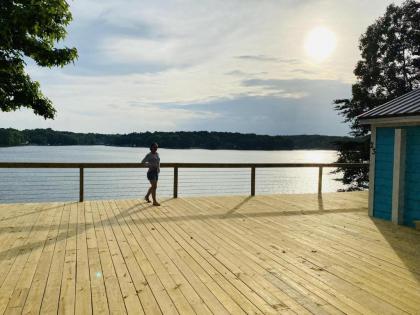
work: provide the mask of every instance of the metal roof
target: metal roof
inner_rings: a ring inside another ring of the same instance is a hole
[[[414,90],[392,100],[384,104],[366,112],[358,116],[358,119],[372,119],[379,118],[396,117],[407,116],[420,115],[420,88]]]

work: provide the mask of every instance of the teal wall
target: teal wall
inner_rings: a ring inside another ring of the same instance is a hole
[[[392,206],[393,169],[394,151],[395,128],[377,128],[376,131],[375,175],[375,190],[374,195],[373,216],[381,219],[391,220]]]
[[[405,184],[404,191],[405,189],[404,212],[404,225],[414,226],[413,220],[420,220],[420,126],[416,126],[414,127],[406,127],[406,163]]]

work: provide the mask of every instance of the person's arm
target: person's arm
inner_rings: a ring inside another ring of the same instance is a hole
[[[147,154],[146,155],[141,162],[141,164],[148,164],[149,162],[149,153]]]

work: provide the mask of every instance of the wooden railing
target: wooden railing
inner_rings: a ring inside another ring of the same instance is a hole
[[[160,168],[173,168],[174,173],[173,180],[173,197],[177,199],[178,195],[179,168],[237,168],[248,168],[251,172],[250,193],[251,197],[255,195],[256,177],[256,168],[318,168],[318,194],[322,194],[323,168],[364,168],[370,165],[366,163],[162,163]],[[41,163],[11,162],[0,162],[0,168],[26,169],[79,169],[79,201],[84,202],[84,170],[97,168],[106,169],[131,168],[148,168],[145,165],[137,163]]]

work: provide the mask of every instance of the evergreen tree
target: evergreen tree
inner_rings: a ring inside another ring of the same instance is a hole
[[[358,121],[357,116],[371,109],[406,93],[420,86],[420,3],[413,0],[407,0],[400,7],[393,4],[387,7],[385,14],[368,27],[366,32],[360,38],[359,47],[362,59],[357,63],[354,73],[358,79],[352,87],[352,98],[335,100],[335,108],[345,119],[350,124],[353,136],[360,137],[360,141],[346,142],[339,143],[339,163],[357,163],[369,161],[369,148],[370,142],[369,127],[360,125]],[[344,171],[343,183],[350,185],[349,190],[368,188],[368,171],[348,168],[337,170]]]

